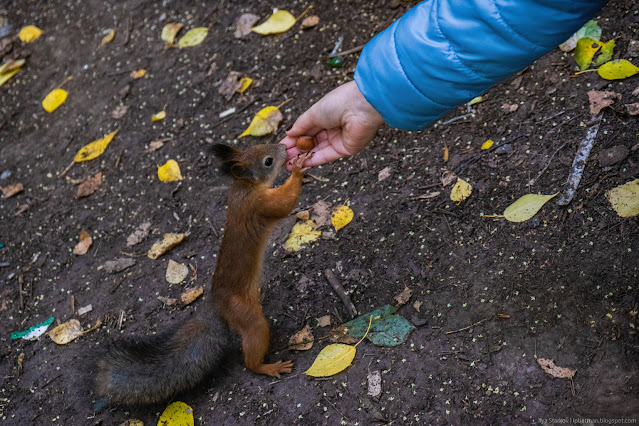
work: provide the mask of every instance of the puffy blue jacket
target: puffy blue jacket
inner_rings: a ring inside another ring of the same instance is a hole
[[[497,82],[522,69],[567,39],[600,9],[608,0],[430,0],[419,3],[365,46],[356,68],[355,80],[360,90],[390,126],[411,130],[420,129],[435,121],[450,110],[483,93]]]

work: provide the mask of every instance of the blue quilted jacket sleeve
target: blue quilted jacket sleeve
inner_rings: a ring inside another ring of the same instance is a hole
[[[499,81],[524,68],[541,56],[567,39],[600,9],[608,0],[428,0],[418,4],[367,44],[363,51],[356,68],[355,81],[367,100],[377,109],[390,126],[410,130],[420,129],[435,121],[451,109],[462,104],[479,95]]]

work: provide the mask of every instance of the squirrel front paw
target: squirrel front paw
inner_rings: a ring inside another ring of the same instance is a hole
[[[294,169],[298,169],[302,171],[303,172],[309,169],[309,167],[304,168],[303,165],[305,161],[311,158],[313,154],[312,152],[308,152],[308,153],[299,154],[295,159],[291,160],[291,163]]]

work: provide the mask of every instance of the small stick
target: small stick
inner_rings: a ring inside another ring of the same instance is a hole
[[[61,178],[65,176],[66,174],[71,168],[75,163],[75,161],[72,161],[65,169],[59,176],[58,174],[58,178]]]
[[[488,318],[485,318],[473,324],[457,330],[449,331],[444,333],[445,335],[450,334],[451,334],[466,330],[480,324],[486,320]]]
[[[344,56],[361,51],[364,48],[365,44],[363,44],[347,50],[346,50],[342,52],[331,53],[328,57],[329,58],[336,57],[340,57]]]
[[[357,314],[357,311],[349,296],[345,291],[341,283],[335,276],[331,270],[327,269],[325,271],[325,275],[329,283],[342,301],[346,308],[352,320]]]
[[[125,279],[126,277],[126,275],[124,275],[120,280],[112,289],[110,292],[110,294],[113,294],[119,287]]]

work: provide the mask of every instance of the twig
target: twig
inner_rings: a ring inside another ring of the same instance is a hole
[[[61,374],[51,379],[45,384],[41,387],[43,388],[47,387],[50,383],[59,378],[63,375]]]
[[[234,113],[222,119],[212,126],[211,129],[213,129],[224,123],[232,118],[233,118],[233,116],[242,112],[248,108],[261,100],[261,98],[257,98],[257,99],[249,101],[249,102]]]
[[[529,179],[529,186],[531,186],[540,178],[542,174],[546,171],[555,155],[562,149],[565,147],[566,143],[564,143],[553,153],[544,168],[538,173],[537,177],[533,178],[534,179]]]
[[[589,128],[586,135],[580,144],[572,164],[571,171],[568,177],[568,187],[560,196],[556,203],[560,205],[564,206],[570,203],[574,195],[582,177],[589,154],[592,148],[600,126],[603,115],[602,111],[595,119],[596,122]]]
[[[333,53],[328,56],[328,58],[345,56],[350,54],[359,52],[360,51],[364,48],[365,44],[363,44],[353,48],[340,52]]]
[[[461,119],[465,119],[469,117],[471,117],[475,115],[476,114],[472,112],[459,116],[455,117],[440,124],[445,125],[446,125],[454,122]]]
[[[327,269],[326,268],[325,273],[327,280],[344,304],[349,314],[351,319],[357,315],[357,311],[349,296],[345,291],[341,283],[335,276],[331,270]]]
[[[485,321],[486,321],[487,318],[485,318],[473,324],[457,330],[450,331],[443,333],[446,335],[455,333],[466,330],[473,327],[478,325]]]
[[[119,287],[125,279],[126,277],[126,275],[124,275],[120,280],[112,289],[110,292],[110,294],[113,294]]]
[[[342,416],[342,418],[348,421],[348,417],[347,417],[341,412],[337,408],[333,403],[328,400],[328,398],[324,397],[322,398],[333,408]]]

